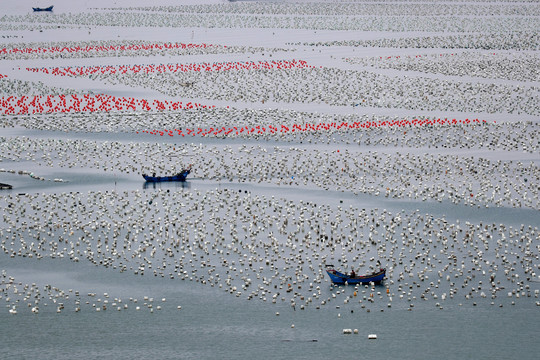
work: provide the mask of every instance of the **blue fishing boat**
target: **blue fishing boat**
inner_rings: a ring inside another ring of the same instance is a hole
[[[36,12],[47,11],[52,12],[53,8],[53,6],[48,6],[50,7],[44,8],[33,7],[33,11]]]
[[[368,275],[363,275],[359,276],[353,275],[353,276],[342,273],[334,269],[332,265],[326,265],[326,271],[329,276],[331,280],[335,284],[363,284],[372,282],[377,284],[382,282],[385,277],[386,272],[386,268],[381,268],[373,273]]]
[[[184,182],[191,171],[191,166],[188,166],[190,167],[184,169],[179,173],[175,175],[169,176],[156,176],[155,173],[151,176],[144,174],[142,174],[143,178],[148,182],[158,182],[173,181],[177,181]]]

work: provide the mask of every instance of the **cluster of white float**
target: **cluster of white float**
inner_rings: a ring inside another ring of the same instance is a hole
[[[457,50],[461,49],[480,50],[539,51],[539,37],[538,33],[532,29],[521,29],[511,32],[485,32],[477,34],[437,35],[383,38],[371,40],[340,40],[302,43],[302,45],[320,47],[337,46],[383,48],[411,48],[448,49]]]
[[[534,32],[538,26],[538,6],[534,4],[530,5],[510,5],[498,6],[499,10],[495,10],[496,6],[491,6],[493,13],[481,17],[483,21],[471,21],[470,17],[462,15],[463,13],[489,11],[486,6],[460,4],[453,7],[455,15],[443,16],[433,15],[434,9],[440,8],[439,12],[445,12],[450,8],[443,4],[436,4],[428,8],[423,6],[387,4],[381,5],[371,4],[371,10],[361,6],[351,10],[358,12],[342,14],[349,10],[344,7],[334,9],[333,5],[325,8],[318,2],[311,5],[320,10],[312,11],[305,5],[281,5],[283,13],[269,14],[261,14],[259,10],[236,13],[235,8],[260,8],[261,4],[228,5],[230,12],[223,11],[217,17],[215,11],[219,10],[215,4],[207,8],[181,7],[163,11],[143,11],[121,8],[111,11],[98,10],[94,12],[47,14],[37,17],[32,14],[24,15],[8,15],[1,18],[5,23],[54,24],[69,26],[86,26],[159,27],[184,28],[232,28],[342,30],[373,31],[390,31],[394,32],[413,31],[436,32],[480,32],[484,33],[507,32],[518,29]],[[378,11],[382,7],[384,12],[371,15],[362,11]],[[406,7],[406,14],[398,13],[399,9]],[[528,15],[514,15],[524,12]]]
[[[242,71],[194,72],[179,72],[108,74],[97,74],[93,79],[113,84],[121,83],[133,87],[151,88],[171,97],[191,98],[234,102],[261,103],[312,103],[336,106],[365,106],[381,108],[397,108],[424,111],[453,111],[498,113],[503,112],[534,115],[540,115],[536,100],[540,94],[535,87],[501,83],[487,85],[481,82],[446,80],[423,76],[390,76],[363,70],[348,70],[324,67],[314,67],[299,69],[282,69]],[[188,82],[195,85],[187,87],[181,85]]]
[[[430,54],[383,57],[358,57],[345,59],[348,63],[385,69],[394,69],[404,71],[415,71],[425,73],[439,74],[451,76],[470,76],[494,79],[503,79],[526,82],[536,82],[540,77],[540,59],[535,53],[477,52],[465,52]]]
[[[40,81],[25,81],[9,77],[0,78],[0,97],[7,98],[11,96],[23,96],[30,97],[33,95],[58,95],[75,94],[77,91],[65,88],[60,88],[53,86],[49,86]],[[86,93],[92,93],[91,92],[84,92]]]
[[[0,203],[5,210],[3,218],[7,228],[0,229],[0,249],[5,257],[27,257],[31,262],[46,258],[84,261],[129,275],[152,276],[173,281],[189,281],[218,288],[236,297],[266,302],[290,304],[293,309],[321,308],[332,303],[345,310],[359,302],[361,309],[383,311],[393,305],[409,309],[417,306],[471,305],[513,305],[520,301],[534,305],[538,303],[538,292],[533,281],[537,280],[539,250],[535,243],[540,235],[538,227],[453,221],[418,212],[390,212],[385,209],[366,209],[289,200],[280,197],[257,195],[241,190],[223,188],[209,191],[96,191],[85,193],[32,194],[4,196]],[[352,294],[343,287],[331,287],[323,266],[330,263],[346,271],[354,267],[367,274],[375,269],[375,259],[381,260],[387,268],[388,279],[383,286],[359,285]]]
[[[340,150],[320,148],[316,145],[276,146],[246,145],[180,145],[168,143],[125,142],[109,141],[104,142],[72,139],[39,139],[23,137],[11,137],[2,142],[3,161],[31,161],[35,166],[58,168],[81,168],[135,176],[145,173],[175,173],[179,171],[178,156],[185,154],[192,156],[187,161],[197,164],[192,175],[203,180],[273,184],[287,186],[317,188],[326,190],[351,192],[355,194],[363,193],[400,199],[405,198],[426,201],[451,201],[452,203],[486,207],[506,206],[524,208],[540,209],[539,191],[540,175],[538,165],[533,162],[507,161],[449,153],[435,149],[426,151],[419,150],[407,152],[395,151],[358,150],[353,146],[345,146]]]
[[[154,313],[154,309],[158,310],[171,310],[170,306],[165,306],[166,298],[162,298],[161,301],[146,295],[140,300],[135,297],[130,297],[124,300],[120,297],[112,297],[106,292],[100,295],[95,292],[82,293],[79,291],[71,289],[64,290],[52,285],[47,284],[40,286],[35,283],[28,284],[15,280],[14,276],[9,276],[4,269],[0,277],[0,300],[4,300],[9,313],[13,315],[20,313],[22,314],[30,312],[34,314],[55,312],[59,314],[63,312],[68,312],[93,311],[97,312],[109,310],[119,311],[136,310],[146,310]],[[177,306],[175,309],[180,310],[182,306]]]
[[[349,16],[353,15],[376,16],[452,16],[456,15],[481,16],[500,16],[504,15],[521,16],[540,16],[540,10],[533,0],[513,4],[491,4],[487,1],[483,1],[483,4],[467,3],[445,3],[441,2],[428,7],[419,6],[413,3],[388,1],[372,2],[341,1],[335,2],[267,2],[254,4],[249,2],[187,5],[179,6],[171,6],[113,7],[94,10],[135,11],[173,13],[194,13],[205,14],[209,13],[228,14],[275,15],[298,15]]]

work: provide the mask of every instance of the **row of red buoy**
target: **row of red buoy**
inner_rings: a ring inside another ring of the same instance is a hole
[[[487,124],[487,120],[471,119],[439,119],[412,119],[372,121],[346,122],[319,123],[315,124],[271,125],[244,126],[240,127],[216,127],[189,129],[157,130],[145,130],[136,133],[141,134],[148,134],[162,136],[173,136],[178,135],[183,137],[188,136],[229,136],[275,134],[285,134],[299,132],[311,132],[330,131],[358,129],[365,129],[381,127],[402,127],[406,128],[410,127],[449,126],[456,126],[476,124]]]
[[[306,61],[293,59],[292,61],[285,60],[234,62],[197,63],[183,64],[168,64],[124,65],[90,66],[73,67],[33,68],[26,68],[27,71],[38,73],[43,73],[62,76],[86,76],[96,74],[114,74],[118,73],[122,74],[143,72],[141,73],[169,72],[173,73],[180,72],[189,72],[193,71],[198,72],[241,70],[280,69],[300,69],[310,67]]]
[[[130,97],[116,97],[111,95],[101,94],[94,95],[86,94],[82,95],[72,94],[71,95],[21,96],[0,97],[0,114],[13,115],[51,113],[88,112],[97,112],[120,111],[126,110],[133,111],[147,110],[145,111],[161,110],[198,109],[211,108],[216,107],[192,102],[183,103],[182,101],[156,100],[137,99]]]
[[[162,42],[164,43],[142,43],[126,45],[99,45],[65,46],[36,47],[22,48],[12,48],[14,49],[4,48],[0,49],[0,54],[16,54],[20,53],[31,54],[58,53],[96,52],[114,52],[150,50],[162,50],[200,48],[205,48],[214,46],[216,45],[202,43],[202,44]]]

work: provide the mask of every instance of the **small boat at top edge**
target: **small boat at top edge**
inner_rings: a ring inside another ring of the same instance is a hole
[[[48,8],[43,8],[33,7],[33,11],[36,12],[47,11],[52,12],[53,8],[52,4],[51,6],[47,7]]]

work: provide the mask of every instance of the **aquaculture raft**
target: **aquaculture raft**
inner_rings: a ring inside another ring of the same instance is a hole
[[[386,270],[385,268],[381,268],[377,271],[371,274],[352,277],[348,275],[333,269],[333,265],[327,265],[326,271],[329,276],[331,280],[334,284],[357,284],[374,282],[376,284],[381,282],[385,278]]]

